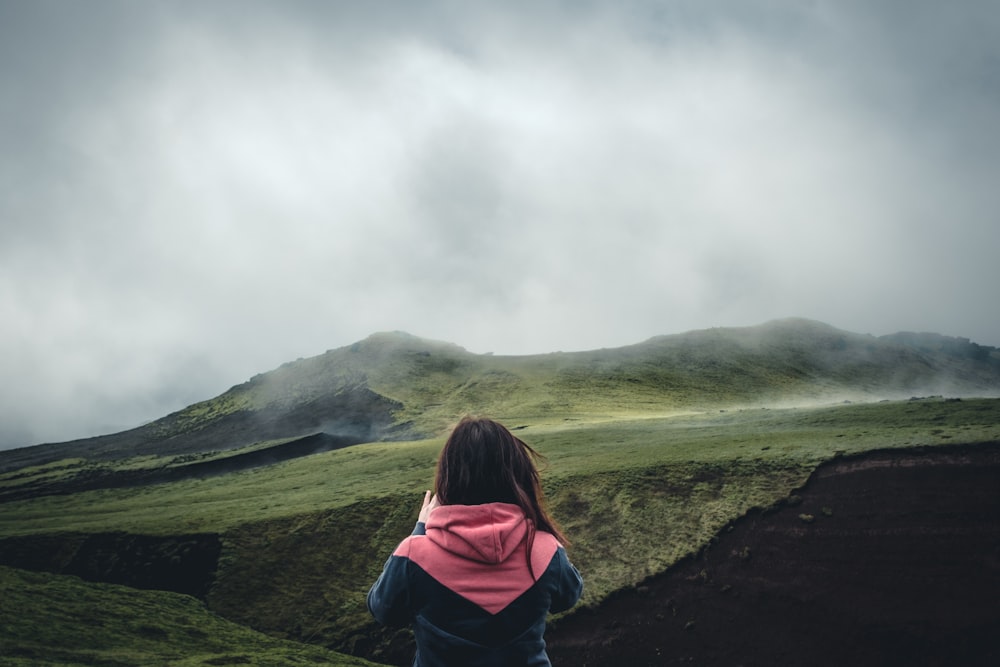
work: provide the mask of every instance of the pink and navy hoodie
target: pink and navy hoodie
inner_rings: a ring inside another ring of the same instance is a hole
[[[547,613],[567,610],[577,602],[582,592],[582,577],[567,558],[565,550],[549,532],[534,531],[529,570],[526,554],[529,538],[529,523],[519,506],[502,502],[479,505],[444,505],[432,511],[425,526],[422,522],[394,551],[367,597],[368,608],[378,622],[387,625],[413,625],[417,648],[414,666],[460,665],[549,666],[543,638]]]

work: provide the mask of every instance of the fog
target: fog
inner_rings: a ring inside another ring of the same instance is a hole
[[[489,7],[453,2],[0,2],[0,448],[89,436],[129,428],[223,391],[262,371],[391,329],[456,343],[474,352],[535,353],[626,345],[660,334],[802,316],[860,333],[931,331],[1000,347],[996,302],[1000,155],[1000,8],[995,3],[867,2],[508,2]]]

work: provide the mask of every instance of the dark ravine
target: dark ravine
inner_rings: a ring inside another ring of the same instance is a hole
[[[1000,442],[988,445],[877,452],[832,461],[817,469],[807,484],[780,507],[754,512],[734,523],[701,553],[593,608],[562,618],[546,635],[554,665],[814,665],[963,665],[1000,665],[1000,496]]]
[[[86,581],[120,584],[135,588],[171,591],[205,599],[215,578],[222,544],[217,534],[196,534],[165,536],[153,536],[122,533],[98,533],[94,534],[66,534],[12,537],[0,541],[0,564],[17,568],[77,576]]]

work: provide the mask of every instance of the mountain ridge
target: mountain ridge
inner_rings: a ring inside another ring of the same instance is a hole
[[[148,455],[177,456],[242,448],[274,440],[288,440],[321,434],[359,442],[439,436],[461,413],[479,412],[510,420],[580,418],[610,411],[621,413],[664,412],[799,401],[872,400],[903,398],[911,394],[1000,395],[1000,350],[942,334],[903,332],[879,337],[845,331],[815,320],[788,318],[745,327],[719,327],[651,337],[645,341],[616,348],[524,355],[476,354],[454,343],[426,339],[402,331],[376,332],[362,340],[261,373],[215,397],[191,405],[135,429],[85,439],[0,451],[0,471],[77,456],[104,460]]]

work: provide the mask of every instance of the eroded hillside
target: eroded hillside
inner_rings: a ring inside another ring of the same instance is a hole
[[[756,510],[729,525],[696,556],[613,596],[596,607],[561,620],[546,636],[554,665],[752,665],[879,666],[892,664],[989,666],[1000,662],[996,639],[1000,631],[1000,442],[982,446],[879,452],[835,460],[818,468],[805,486],[780,507]]]

